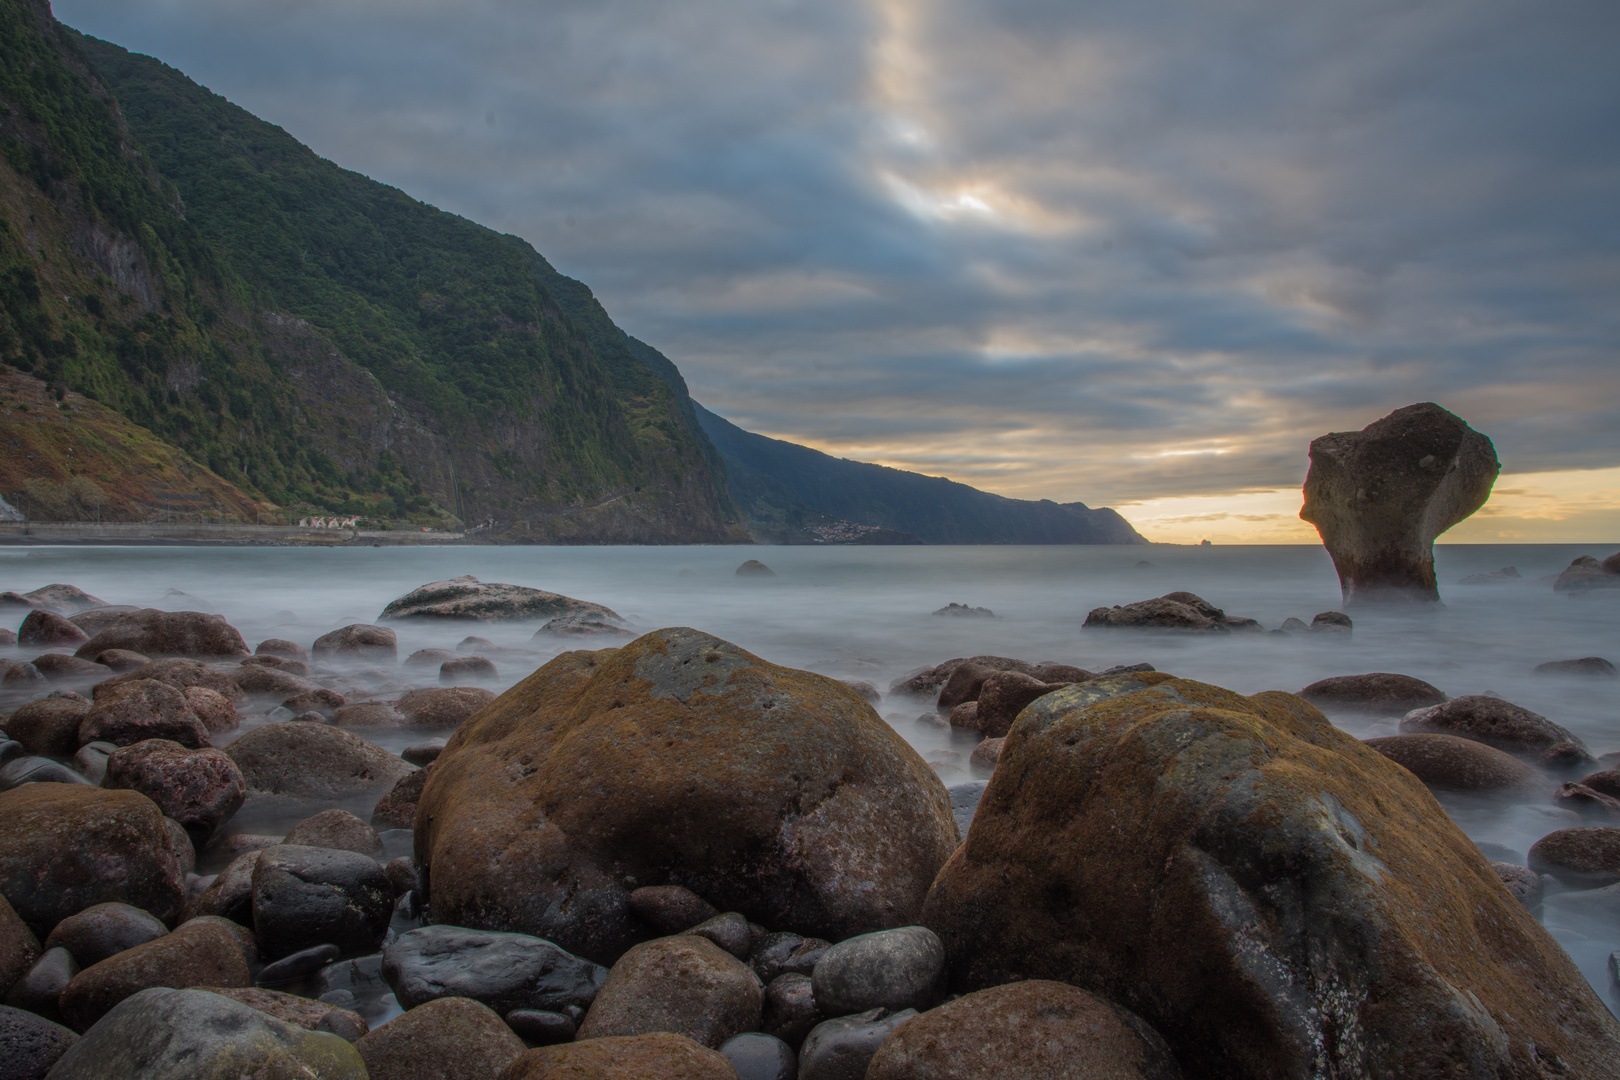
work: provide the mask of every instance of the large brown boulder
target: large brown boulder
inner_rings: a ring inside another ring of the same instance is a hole
[[[1293,695],[1269,692],[1247,697],[1189,680],[1172,680],[1103,700],[1094,681],[1061,691],[1032,704],[1014,725],[965,839],[931,889],[923,919],[945,941],[956,988],[967,991],[1023,978],[1055,979],[1080,986],[1137,1012],[1164,1037],[1190,1077],[1266,1080],[1312,1076],[1541,1077],[1545,1061],[1571,1077],[1620,1078],[1620,1026],[1567,956],[1501,883],[1491,866],[1416,778],[1332,725],[1316,709]]]
[[[1408,675],[1382,672],[1331,677],[1314,682],[1299,691],[1299,696],[1323,709],[1380,714],[1404,715],[1412,710],[1440,704],[1448,700],[1446,694],[1427,682]]]
[[[612,967],[577,1032],[580,1039],[646,1034],[661,1031],[684,1035],[714,1049],[736,1034],[758,1029],[762,1018],[763,986],[748,966],[706,938],[688,934],[650,940],[632,948]]]
[[[464,997],[446,997],[415,1007],[359,1039],[354,1046],[365,1062],[370,1080],[492,1080],[526,1049],[523,1042],[489,1007]]]
[[[123,684],[143,679],[149,679],[165,683],[183,691],[193,687],[202,687],[220,694],[234,703],[244,700],[243,690],[227,672],[192,659],[173,657],[153,661],[104,681],[96,686],[93,696],[97,698]]]
[[[394,703],[394,708],[409,724],[439,727],[456,727],[497,697],[491,690],[477,687],[439,687],[409,691]]]
[[[613,623],[623,622],[618,615],[604,606],[532,588],[507,584],[481,582],[473,575],[423,585],[390,603],[378,618],[386,620],[412,619],[493,621],[498,620],[549,620],[560,616],[583,615]]]
[[[147,739],[167,739],[193,749],[210,745],[208,729],[191,709],[183,692],[165,683],[149,680],[139,680],[122,684],[100,695],[80,723],[78,734],[80,744],[103,740],[123,747]]]
[[[1062,688],[1068,683],[1049,683],[1033,676],[1014,671],[996,672],[984,680],[977,700],[976,719],[978,730],[987,737],[1004,737],[1019,712],[1036,699]]]
[[[1520,757],[1560,764],[1567,755],[1569,763],[1590,762],[1594,760],[1579,739],[1566,729],[1542,716],[1505,700],[1487,695],[1470,695],[1407,714],[1399,725],[1401,733],[1433,733],[1448,734],[1480,742]]]
[[[683,1036],[667,1033],[591,1039],[528,1050],[508,1065],[497,1080],[650,1080],[737,1080],[738,1074],[726,1057]]]
[[[21,594],[10,592],[0,594],[0,609],[43,610],[65,616],[71,616],[96,608],[107,606],[105,602],[74,586],[62,584],[52,584]]]
[[[836,680],[768,663],[729,643],[687,628],[657,630],[617,650],[563,653],[459,727],[435,762],[416,811],[416,855],[427,876],[435,919],[455,924],[535,934],[598,962],[610,962],[646,933],[630,912],[629,893],[638,886],[681,883],[723,910],[738,911],[757,923],[832,940],[913,922],[932,878],[958,841],[947,792],[932,770],[856,692]]]
[[[310,799],[335,799],[364,794],[385,792],[415,770],[407,762],[353,733],[323,724],[297,720],[263,725],[239,737],[225,749],[241,770],[250,791]]]
[[[179,822],[199,847],[240,808],[246,797],[246,781],[234,761],[221,750],[210,748],[193,750],[166,739],[148,739],[119,749],[111,753],[101,786],[108,789],[127,789],[140,792],[157,804],[165,816]]]
[[[139,991],[155,987],[182,989],[197,986],[245,987],[251,985],[250,970],[234,937],[217,924],[200,920],[186,923],[173,932],[155,940],[118,953],[78,972],[68,984],[60,999],[61,1012],[69,1026],[82,1033],[116,1005]]]
[[[1530,789],[1542,776],[1535,769],[1509,754],[1488,745],[1450,735],[1429,733],[1398,735],[1367,740],[1367,745],[1409,771],[1431,788],[1465,791],[1485,791],[1509,789]]]
[[[47,697],[24,703],[4,723],[4,729],[9,737],[23,744],[31,753],[59,758],[71,758],[81,744],[78,737],[79,726],[91,706],[80,699]]]
[[[321,659],[375,663],[393,663],[397,658],[397,637],[393,630],[369,624],[352,624],[323,635],[314,641],[311,652],[315,658]]]
[[[0,891],[41,940],[61,920],[99,902],[120,901],[139,907],[170,924],[180,913],[184,900],[184,878],[176,850],[176,840],[157,805],[137,792],[108,790],[86,785],[35,782],[0,794]]]
[[[919,1015],[898,1028],[881,1046],[865,1071],[866,1080],[1009,1080],[1016,1078],[1099,1077],[1108,1080],[1179,1080],[1183,1074],[1161,1038],[1132,1013],[1071,985],[1045,980],[1028,980],[975,992]]]
[[[42,609],[35,609],[24,619],[17,632],[17,643],[21,645],[49,647],[56,646],[75,646],[88,639],[88,635],[62,615]]]
[[[1431,548],[1435,538],[1485,505],[1500,469],[1492,442],[1455,415],[1431,402],[1401,408],[1361,431],[1329,433],[1312,441],[1301,518],[1316,526],[1337,570],[1346,604],[1385,601],[1439,601]]]
[[[124,614],[113,624],[96,633],[77,650],[78,657],[93,660],[100,652],[110,649],[125,649],[151,657],[210,657],[237,658],[250,655],[241,634],[218,615],[187,611],[169,612],[153,609],[144,609]]]

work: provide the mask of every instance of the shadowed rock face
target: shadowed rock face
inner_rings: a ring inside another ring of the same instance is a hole
[[[1313,440],[1300,517],[1316,526],[1338,572],[1346,604],[1395,601],[1435,602],[1440,600],[1433,566],[1432,541],[1485,504],[1500,469],[1491,441],[1453,414],[1430,402],[1401,408],[1359,432],[1334,432]]]

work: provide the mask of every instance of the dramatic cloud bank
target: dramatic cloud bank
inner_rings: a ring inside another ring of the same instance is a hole
[[[346,165],[534,244],[561,269],[590,283],[619,322],[678,362],[700,401],[745,427],[845,455],[948,476],[1006,494],[1137,507],[1168,539],[1205,526],[1217,535],[1309,539],[1293,515],[1311,436],[1364,425],[1402,404],[1437,400],[1492,436],[1510,475],[1620,467],[1620,138],[1620,6],[1604,0],[1351,0],[1335,4],[1176,0],[720,0],[522,3],[509,0],[59,0],[54,10],[69,25],[161,58]],[[1521,502],[1619,521],[1614,504],[1560,480],[1523,487]],[[1613,473],[1593,474],[1592,492],[1616,491]]]

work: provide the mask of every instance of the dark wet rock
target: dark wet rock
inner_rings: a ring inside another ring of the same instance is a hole
[[[277,1020],[307,1030],[333,1033],[353,1044],[369,1031],[366,1020],[354,1011],[267,988],[256,987],[202,987],[208,991],[245,1005]]]
[[[594,1039],[530,1049],[508,1066],[497,1080],[553,1080],[561,1077],[602,1080],[738,1080],[735,1070],[724,1056],[683,1036],[662,1032],[643,1035]]]
[[[191,709],[183,692],[167,684],[153,680],[137,680],[121,684],[99,695],[80,723],[78,737],[80,744],[103,741],[125,746],[148,739],[166,739],[192,749],[210,746],[209,731]]]
[[[645,931],[629,909],[630,885],[681,883],[711,902],[765,925],[789,926],[832,939],[908,921],[938,866],[958,842],[944,787],[918,755],[853,691],[832,679],[767,663],[728,643],[686,628],[657,631],[613,652],[562,654],[465,723],[431,769],[418,809],[417,855],[429,883],[434,918],[537,933],[591,958],[611,960]],[[749,870],[740,874],[738,859],[746,851]]]
[[[1579,783],[1593,790],[1612,797],[1620,798],[1620,769],[1609,768],[1598,772],[1591,773],[1581,778]]]
[[[973,767],[986,771],[993,771],[998,763],[1005,741],[1004,737],[985,739],[975,746],[970,756],[970,763]]]
[[[1620,675],[1613,663],[1601,657],[1590,656],[1581,658],[1547,662],[1537,665],[1532,669],[1534,674],[1545,675],[1607,678],[1614,678]]]
[[[388,702],[363,702],[356,704],[346,705],[337,709],[333,717],[333,723],[346,728],[395,727],[404,723],[404,717]]]
[[[0,794],[0,890],[37,936],[44,937],[59,921],[94,904],[115,900],[132,903],[168,923],[179,915],[184,896],[184,881],[172,836],[158,807],[145,797],[131,791],[110,791],[87,785],[31,784]]]
[[[607,969],[570,954],[549,941],[528,935],[491,932],[435,923],[403,933],[384,949],[382,972],[403,1007],[411,1009],[432,1000],[449,997],[471,998],[503,1014],[519,1009],[565,1012],[572,1008],[589,1008],[607,977]]]
[[[465,680],[477,681],[498,679],[499,673],[494,663],[482,656],[466,656],[446,661],[440,666],[439,677],[441,685],[454,686]]]
[[[964,702],[977,699],[986,678],[1000,671],[1014,671],[1033,674],[1034,665],[1014,658],[986,655],[980,655],[956,662],[941,687],[937,700],[937,708],[947,711]]]
[[[915,1018],[882,1043],[864,1075],[867,1080],[923,1080],[946,1075],[963,1080],[1007,1080],[1011,1078],[1080,1075],[1106,1076],[1113,1080],[1180,1080],[1182,1073],[1165,1042],[1137,1016],[1077,987],[1047,980],[1029,980],[974,992]]]
[[[584,613],[573,613],[548,620],[534,635],[531,640],[556,637],[573,638],[630,638],[634,636],[632,632],[603,618]]]
[[[936,697],[941,689],[952,673],[957,665],[966,662],[966,658],[955,658],[934,666],[916,669],[891,682],[888,693],[917,696]]]
[[[1574,763],[1591,763],[1594,759],[1570,732],[1542,716],[1502,699],[1484,695],[1470,695],[1407,714],[1400,723],[1401,733],[1431,732],[1454,735],[1480,742],[1524,758],[1542,759],[1549,751],[1567,746],[1574,748]]]
[[[578,1026],[571,1017],[562,1013],[543,1010],[518,1009],[506,1014],[505,1021],[509,1028],[529,1046],[546,1046],[573,1042]]]
[[[73,1045],[78,1036],[69,1029],[35,1014],[21,1009],[0,1005],[0,1080],[43,1080],[57,1060]]]
[[[771,980],[765,990],[761,1029],[797,1049],[820,1020],[813,993],[813,982],[809,975],[792,972],[786,972]]]
[[[183,691],[193,687],[206,688],[225,697],[234,703],[244,699],[243,690],[227,671],[188,658],[174,657],[152,661],[133,671],[113,677],[97,685],[93,696],[98,702],[106,694],[127,683],[145,679],[161,682]]]
[[[488,1007],[465,998],[451,997],[428,1002],[377,1028],[354,1044],[368,1068],[370,1080],[490,1080],[526,1050],[523,1041]]]
[[[630,893],[627,900],[630,913],[662,936],[678,934],[717,916],[719,912],[714,906],[687,888],[676,885],[639,887]]]
[[[1431,550],[1434,538],[1473,513],[1486,502],[1500,468],[1490,440],[1438,405],[1423,403],[1401,408],[1359,432],[1335,432],[1312,440],[1301,519],[1315,524],[1335,565],[1347,604],[1368,601],[1439,601]]]
[[[321,723],[330,723],[338,710],[345,706],[346,700],[342,694],[324,687],[317,687],[289,698],[281,703],[283,707],[296,714],[295,719],[305,719],[304,714],[311,713],[318,717]]]
[[[36,685],[42,685],[47,681],[45,675],[30,663],[20,663],[0,658],[0,685],[13,691]]]
[[[186,906],[185,915],[187,921],[198,917],[215,916],[231,920],[245,926],[252,924],[252,876],[265,848],[257,848],[238,855],[214,879],[206,889]],[[279,838],[268,847],[281,846]]]
[[[829,946],[828,942],[815,938],[807,938],[792,932],[767,933],[755,946],[748,958],[750,965],[763,984],[769,984],[783,974],[792,973],[809,976],[822,955]]]
[[[842,679],[841,682],[852,689],[870,704],[875,706],[881,704],[882,694],[871,681],[855,679]]]
[[[1620,828],[1593,826],[1562,829],[1544,836],[1531,847],[1527,857],[1529,868],[1539,874],[1548,874],[1568,887],[1580,889],[1598,888],[1620,882]]]
[[[324,943],[299,950],[267,965],[259,973],[255,982],[260,986],[270,987],[289,984],[306,979],[327,966],[340,960],[343,952],[336,944]]]
[[[5,722],[5,731],[9,737],[20,742],[32,753],[61,758],[70,757],[81,744],[78,737],[79,725],[91,707],[87,703],[59,698],[40,698],[20,706]]]
[[[793,1049],[777,1037],[760,1032],[748,1032],[734,1036],[719,1047],[719,1052],[730,1061],[740,1080],[794,1080],[797,1075],[797,1059]]]
[[[375,804],[371,817],[371,823],[374,828],[414,828],[416,809],[429,774],[429,767],[424,767],[403,777]]]
[[[88,780],[72,769],[52,759],[34,756],[14,757],[0,767],[0,791],[8,791],[24,785],[41,783],[64,784],[89,784]]]
[[[89,639],[89,635],[62,615],[42,609],[35,609],[23,620],[17,631],[17,644],[24,646],[75,646]]]
[[[131,905],[115,901],[96,904],[59,922],[43,944],[46,949],[61,947],[70,951],[81,968],[88,967],[119,953],[154,940],[168,933],[168,927],[150,913]]]
[[[424,667],[436,668],[446,661],[454,659],[458,655],[449,650],[440,648],[419,649],[410,654],[403,663],[409,668]]]
[[[292,828],[284,840],[286,844],[348,851],[371,856],[381,855],[384,846],[376,830],[355,815],[345,810],[335,808],[324,811],[305,819]]]
[[[155,609],[143,609],[121,615],[116,622],[95,634],[78,648],[76,655],[90,660],[106,649],[124,649],[152,657],[208,657],[239,658],[249,653],[239,632],[220,616],[191,611],[166,612]]]
[[[122,674],[133,671],[151,663],[151,659],[142,654],[123,649],[108,649],[95,656],[94,661],[116,673]]]
[[[1525,867],[1506,862],[1492,861],[1491,867],[1507,890],[1528,909],[1533,909],[1540,904],[1544,894],[1544,882],[1540,875]]]
[[[995,618],[994,612],[990,609],[982,607],[975,607],[959,603],[951,602],[944,607],[933,612],[933,616],[952,617],[983,618]]]
[[[78,972],[62,993],[59,1005],[65,1023],[82,1034],[117,1004],[140,991],[154,987],[251,986],[248,967],[234,937],[217,925],[192,921],[159,938],[118,953]]]
[[[1582,783],[1568,782],[1559,786],[1552,796],[1553,804],[1563,809],[1573,811],[1588,820],[1610,824],[1620,824],[1620,798],[1592,788]]]
[[[444,749],[445,741],[441,739],[434,739],[407,747],[401,752],[401,758],[408,763],[422,768],[433,763]]]
[[[415,770],[403,760],[348,731],[324,725],[295,721],[265,725],[245,733],[225,750],[241,769],[251,791],[305,798],[333,800],[366,793],[386,791]]]
[[[705,938],[740,960],[748,960],[753,943],[748,920],[738,912],[728,912],[714,916],[684,932]]]
[[[397,895],[402,895],[420,887],[420,880],[410,856],[399,856],[385,864],[385,871]]]
[[[1620,588],[1620,552],[1601,561],[1589,556],[1578,557],[1556,579],[1553,586],[1555,592],[1575,592],[1596,589]]]
[[[382,942],[392,916],[395,896],[385,871],[373,858],[350,851],[286,845],[262,851],[252,877],[253,928],[262,957],[272,961],[318,944],[335,944],[347,956],[375,951]]]
[[[1122,605],[1095,608],[1088,615],[1082,627],[1089,628],[1144,629],[1184,632],[1230,632],[1230,627],[1226,625],[1224,612],[1191,593],[1177,592],[1158,598]]]
[[[21,977],[39,959],[42,949],[37,937],[18,915],[4,896],[0,894],[0,996]]]
[[[1425,681],[1402,674],[1376,672],[1367,674],[1330,677],[1311,684],[1300,691],[1298,695],[1322,708],[1392,715],[1403,715],[1413,710],[1441,704],[1448,700],[1443,692]]]
[[[300,645],[289,640],[272,638],[262,641],[255,651],[255,655],[264,656],[274,656],[307,664],[310,659],[309,653]]]
[[[68,950],[58,947],[43,952],[20,978],[10,987],[5,1000],[6,1005],[30,1011],[53,1021],[61,1021],[59,1002],[61,995],[71,981],[80,972],[80,967]]]
[[[487,621],[548,619],[575,613],[589,614],[611,622],[620,621],[616,613],[603,606],[540,590],[521,586],[480,582],[476,577],[468,576],[427,584],[391,602],[380,615],[381,619],[435,619]]]
[[[112,674],[111,669],[99,664],[62,653],[49,653],[34,657],[30,664],[50,682],[72,682],[87,684],[100,680]]]
[[[202,686],[189,686],[183,692],[187,704],[211,735],[224,733],[238,729],[240,722],[240,716],[231,700],[223,694]]]
[[[412,690],[404,695],[393,705],[411,725],[453,728],[458,726],[479,710],[495,700],[496,696],[492,691],[477,687],[441,687]]]
[[[74,614],[69,616],[69,620],[92,637],[116,623],[125,615],[137,612],[142,609],[128,605],[108,605]]]
[[[898,1028],[918,1015],[914,1010],[886,1014],[880,1009],[873,1009],[862,1013],[826,1020],[816,1025],[805,1039],[799,1053],[798,1080],[863,1080],[870,1063],[879,1048]]]
[[[949,726],[956,731],[979,732],[978,702],[974,700],[960,703],[951,708],[948,716]]]
[[[152,988],[127,997],[64,1054],[50,1074],[53,1080],[236,1080],[240,1077],[335,1080],[368,1080],[364,1064],[353,1046],[335,1034],[311,1031],[277,1020],[259,1010],[207,990]]]
[[[987,677],[981,686],[977,700],[977,729],[986,736],[996,738],[1005,736],[1019,712],[1031,702],[1068,684],[1048,682],[1034,676],[1012,671],[994,673]]]
[[[312,649],[313,658],[352,662],[361,661],[372,663],[392,663],[397,660],[397,638],[393,630],[369,624],[352,624],[323,635],[315,640]]]
[[[716,1047],[737,1033],[759,1029],[764,994],[758,980],[746,965],[705,938],[682,934],[642,943],[628,950],[610,970],[577,1032],[580,1039],[668,1032],[682,1034],[706,1046]]]
[[[910,926],[861,935],[841,941],[827,948],[812,973],[816,1002],[825,1015],[853,1014],[875,1008],[891,1010],[931,1008],[946,992],[946,960],[944,946],[934,932],[922,926]]]
[[[309,692],[317,688],[315,684],[305,677],[285,669],[263,665],[243,665],[233,680],[244,693],[286,698]]]
[[[197,845],[203,843],[237,812],[245,799],[248,785],[233,759],[215,748],[192,750],[176,742],[163,739],[149,739],[121,748],[111,754],[101,786],[110,789],[127,789],[139,792],[154,801],[167,817],[179,822]]]
[[[1420,780],[1432,788],[1462,791],[1488,791],[1531,787],[1539,778],[1537,771],[1513,756],[1485,744],[1449,735],[1429,733],[1400,735],[1367,740],[1367,745],[1414,774]]]
[[[750,559],[739,565],[735,572],[735,576],[750,578],[774,578],[778,575],[767,566],[758,560]]]
[[[84,745],[75,752],[72,758],[72,767],[91,784],[98,785],[104,777],[111,753],[119,748],[112,742],[96,741]]]
[[[1521,581],[1522,577],[1516,567],[1508,566],[1495,571],[1479,573],[1465,576],[1456,581],[1458,585],[1495,585]]]
[[[25,593],[7,592],[0,594],[0,610],[11,609],[30,611],[43,610],[66,616],[71,616],[93,609],[107,606],[106,602],[74,586],[58,583],[45,586]]]
[[[1207,1076],[1393,1075],[1413,1080],[1454,1076],[1460,1060],[1477,1075],[1513,1075],[1528,1042],[1563,1060],[1571,1075],[1617,1075],[1620,1028],[1561,948],[1503,887],[1486,860],[1413,775],[1340,730],[1301,698],[1272,691],[1249,697],[1178,678],[1097,701],[1100,679],[1058,692],[1031,706],[1015,725],[965,841],[935,880],[922,919],[945,943],[954,988],[967,992],[1023,978],[1079,983],[1140,1015]],[[1453,1009],[1461,994],[1471,1003],[1466,1013]]]

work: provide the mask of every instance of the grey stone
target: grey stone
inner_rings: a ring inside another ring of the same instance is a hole
[[[817,1004],[824,1015],[842,1015],[878,1008],[897,1010],[909,1008],[925,1009],[938,1002],[946,991],[946,953],[940,939],[927,927],[911,926],[859,935],[830,946],[816,964],[812,976]]]
[[[291,954],[264,967],[255,979],[255,985],[262,987],[272,987],[301,981],[340,959],[341,951],[337,945],[328,943],[310,947]]]
[[[517,1009],[560,1011],[569,1005],[587,1009],[607,976],[608,969],[572,955],[547,940],[522,934],[485,931],[445,925],[433,925],[407,931],[384,948],[382,973],[405,1009],[444,997],[466,997],[486,1005],[503,1015]]]
[[[0,1080],[43,1080],[57,1060],[71,1047],[78,1037],[73,1031],[29,1011],[8,1006],[0,1006]]]
[[[886,1014],[883,1009],[875,1008],[855,1015],[837,1017],[818,1024],[811,1030],[799,1052],[798,1063],[798,1080],[863,1080],[868,1064],[886,1038],[898,1027],[919,1013],[911,1009]]]
[[[16,757],[0,767],[0,791],[6,791],[26,784],[40,783],[90,784],[89,780],[65,765],[48,758],[33,756]]]
[[[748,920],[741,913],[727,912],[715,916],[691,928],[687,933],[706,938],[738,959],[748,959],[752,944]]]
[[[375,860],[355,852],[287,845],[263,850],[252,876],[252,904],[254,929],[261,955],[271,961],[319,944],[334,944],[347,956],[374,951],[381,943],[387,931],[396,898],[385,871]]]
[[[761,1026],[764,1031],[783,1040],[791,1046],[799,1047],[817,1023],[819,1018],[814,998],[812,979],[807,975],[789,972],[778,976],[766,986]]]
[[[756,943],[749,957],[750,965],[763,983],[768,984],[784,973],[795,973],[809,976],[829,945],[826,941],[815,938],[806,938],[791,932],[776,932],[767,934]]]
[[[730,1061],[740,1080],[795,1080],[798,1073],[797,1057],[792,1048],[780,1039],[762,1032],[746,1032],[732,1037],[718,1048],[720,1054]]]
[[[45,949],[61,947],[70,951],[81,968],[88,967],[121,952],[164,936],[169,931],[163,922],[144,910],[122,902],[104,902],[90,907],[59,922],[44,942]]]
[[[12,986],[6,997],[6,1005],[30,1011],[54,1021],[60,1019],[58,1004],[62,992],[81,969],[70,952],[64,948],[58,947],[46,950],[17,983]]]

